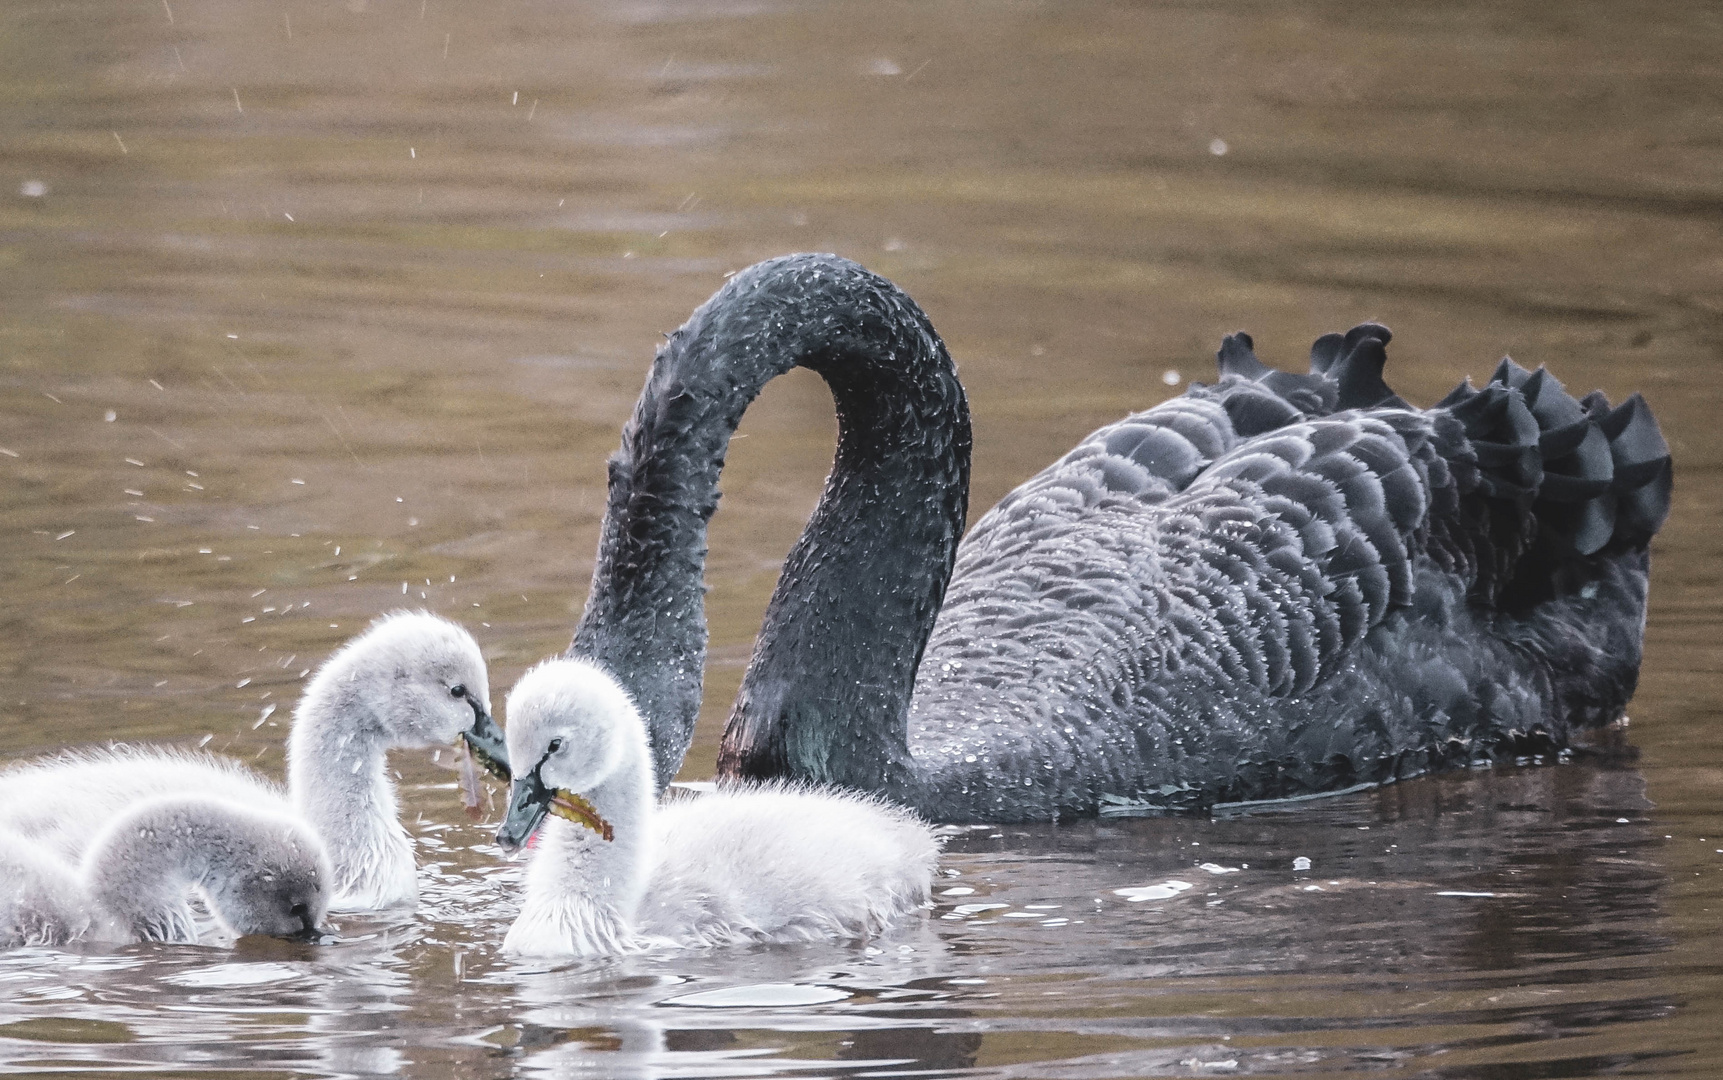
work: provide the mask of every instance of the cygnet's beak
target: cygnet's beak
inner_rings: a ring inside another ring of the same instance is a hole
[[[305,904],[296,904],[290,912],[301,920],[302,926],[300,930],[283,935],[288,940],[318,944],[329,936],[329,932],[317,926],[315,918]]]
[[[284,936],[288,940],[313,944],[322,944],[333,938],[332,933],[324,928],[310,925],[302,929]]]
[[[504,734],[494,721],[482,702],[470,697],[469,702],[475,714],[474,726],[461,733],[478,763],[495,778],[505,782],[511,780],[511,772]]]
[[[554,796],[553,792],[542,784],[537,769],[530,774],[514,780],[511,786],[508,809],[495,835],[495,842],[507,853],[512,854],[523,848],[548,813]]]
[[[614,840],[614,827],[601,816],[589,801],[577,793],[547,788],[536,770],[528,776],[514,781],[508,810],[496,834],[496,842],[510,855],[524,846],[538,828],[547,814],[554,814],[587,827],[607,841]]]

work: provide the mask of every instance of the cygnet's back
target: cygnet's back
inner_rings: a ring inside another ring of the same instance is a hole
[[[939,848],[927,825],[912,813],[868,796],[775,783],[730,787],[700,798],[678,800],[661,806],[653,822],[660,848],[639,914],[641,934],[700,946],[750,942],[867,938],[927,900]]]
[[[104,750],[70,751],[0,770],[0,829],[44,846],[58,858],[75,864],[82,859],[91,840],[121,812],[147,799],[194,792],[280,813],[290,813],[285,790],[228,758],[177,749],[118,745]]]
[[[195,942],[200,935],[190,900],[200,895],[221,924],[234,936],[261,934],[284,936],[313,932],[327,912],[331,871],[321,843],[300,820],[217,798],[181,795],[147,799],[111,820],[90,839],[86,856],[76,867],[57,857],[49,846],[11,834],[0,834],[0,870],[8,884],[0,889],[0,946],[54,945],[83,940],[124,943],[138,941]]]
[[[92,841],[79,875],[101,913],[117,922],[122,940],[196,941],[187,901],[193,888],[202,893],[214,915],[235,935],[265,934],[281,936],[313,931],[327,912],[332,874],[323,844],[307,825],[295,816],[202,796],[149,799],[117,818]]]

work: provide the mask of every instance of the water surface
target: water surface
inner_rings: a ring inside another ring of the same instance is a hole
[[[1221,334],[1246,327],[1264,356],[1292,366],[1315,335],[1374,317],[1394,327],[1390,382],[1425,403],[1509,352],[1583,390],[1646,391],[1677,453],[1676,512],[1657,544],[1645,673],[1630,725],[1571,763],[1480,770],[1290,810],[1202,821],[1128,821],[954,832],[935,909],[877,943],[656,956],[544,969],[497,956],[519,875],[461,815],[448,774],[416,754],[398,760],[426,893],[417,916],[338,919],[340,944],[15,952],[0,957],[0,1071],[424,1076],[1113,1075],[1708,1076],[1723,1057],[1722,737],[1717,734],[1723,247],[1723,17],[1713,5],[1287,4],[304,2],[14,0],[0,15],[0,757],[117,739],[203,744],[279,774],[285,725],[305,671],[379,612],[407,604],[461,618],[484,645],[498,689],[567,642],[592,567],[604,468],[657,341],[736,269],[787,250],[835,250],[895,279],[926,308],[956,356],[975,411],[977,511],[1101,424],[1208,376]],[[816,499],[832,448],[829,395],[798,372],[772,384],[734,442],[712,538],[708,700],[685,777],[704,777],[777,567]]]

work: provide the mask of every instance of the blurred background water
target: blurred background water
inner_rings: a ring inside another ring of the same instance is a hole
[[[609,454],[658,340],[737,268],[787,250],[834,250],[894,279],[926,308],[956,356],[976,414],[975,513],[1098,426],[1210,376],[1220,335],[1245,327],[1268,359],[1297,367],[1312,337],[1372,317],[1394,327],[1390,382],[1422,403],[1501,356],[1550,365],[1572,390],[1646,391],[1677,455],[1676,511],[1655,549],[1645,671],[1630,726],[1575,763],[1471,772],[1271,814],[953,831],[934,911],[878,942],[522,967],[496,955],[519,875],[460,814],[450,776],[417,754],[398,759],[426,898],[416,916],[338,919],[341,944],[16,952],[0,956],[0,1072],[44,1074],[842,1076],[1378,1075],[1452,1077],[1713,1076],[1723,1058],[1723,737],[1716,731],[1723,302],[1723,9],[1708,3],[926,3],[10,0],[0,23],[0,758],[123,738],[203,745],[280,774],[284,731],[305,672],[378,613],[407,604],[462,619],[486,648],[497,698],[526,665],[565,646],[590,574]],[[829,397],[815,377],[796,372],[770,385],[732,446],[708,569],[713,640],[702,729],[683,775],[703,777],[779,564],[816,500],[833,444]]]

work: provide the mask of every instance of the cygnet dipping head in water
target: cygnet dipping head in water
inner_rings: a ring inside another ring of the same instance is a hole
[[[147,805],[118,822],[95,845],[85,864],[94,893],[112,911],[126,911],[129,896],[143,892],[116,869],[129,865],[144,872],[159,871],[167,882],[179,878],[203,891],[212,912],[236,936],[260,935],[289,936],[316,934],[331,900],[332,869],[321,840],[297,819],[210,800],[185,800]],[[161,846],[155,858],[137,850],[150,842]]]
[[[869,797],[788,785],[734,785],[697,799],[654,804],[652,762],[643,722],[632,700],[604,670],[583,661],[553,659],[525,674],[509,695],[508,745],[517,773],[497,843],[514,851],[542,831],[526,876],[522,911],[504,941],[505,952],[533,955],[596,955],[663,945],[694,946],[867,937],[926,900],[939,847],[928,826],[912,814]]]
[[[332,874],[321,843],[300,820],[215,798],[178,796],[149,799],[115,818],[92,841],[83,862],[75,867],[56,858],[46,846],[9,833],[0,836],[0,946],[55,945],[81,940],[125,943],[138,941],[195,942],[198,936],[190,899],[200,892],[218,921],[233,935],[297,936],[314,934],[327,912]]]

